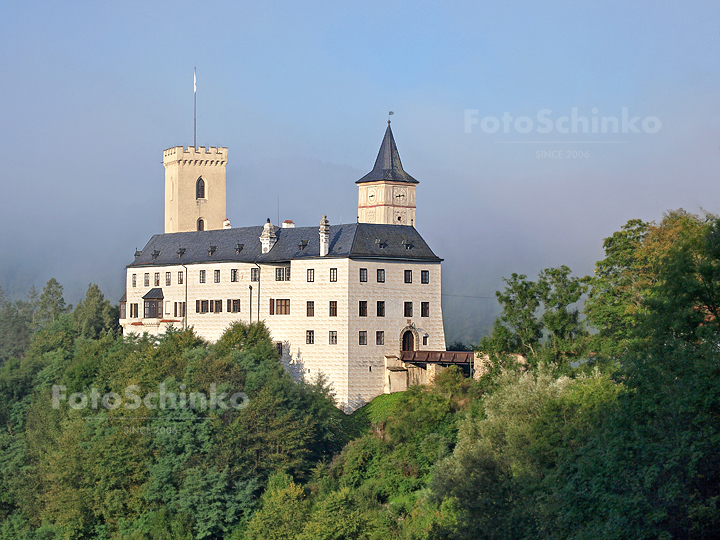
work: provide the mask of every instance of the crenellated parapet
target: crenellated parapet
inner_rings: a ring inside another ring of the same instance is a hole
[[[177,146],[164,150],[163,155],[163,164],[177,163],[185,165],[222,166],[226,165],[228,156],[228,147],[189,147]]]

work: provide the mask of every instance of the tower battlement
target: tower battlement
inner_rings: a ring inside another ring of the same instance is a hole
[[[189,147],[177,146],[164,150],[163,155],[163,163],[166,164],[176,162],[183,162],[183,164],[191,163],[209,165],[226,165],[228,156],[228,147]]]

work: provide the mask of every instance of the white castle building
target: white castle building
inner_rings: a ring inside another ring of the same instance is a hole
[[[231,228],[226,218],[226,180],[227,148],[175,147],[164,151],[165,183],[165,234],[155,234],[127,267],[126,293],[121,300],[120,323],[125,333],[161,334],[169,327],[192,327],[199,336],[214,342],[233,321],[265,321],[286,367],[297,379],[323,373],[331,383],[340,407],[351,411],[397,384],[397,372],[408,371],[400,360],[445,348],[441,298],[441,262],[415,228],[415,191],[418,181],[404,171],[389,123],[373,170],[355,183],[359,187],[358,223],[331,225],[324,215],[318,227],[296,227],[289,221],[278,227],[268,222],[261,226]]]

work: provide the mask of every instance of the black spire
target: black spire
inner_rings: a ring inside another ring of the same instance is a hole
[[[373,170],[357,181],[356,184],[385,180],[415,184],[420,183],[403,170],[399,155],[390,126],[389,120],[388,125],[374,166]]]

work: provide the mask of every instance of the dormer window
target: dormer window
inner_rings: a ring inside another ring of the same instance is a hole
[[[205,183],[201,176],[197,181],[196,184],[196,199],[204,199],[205,197]]]

